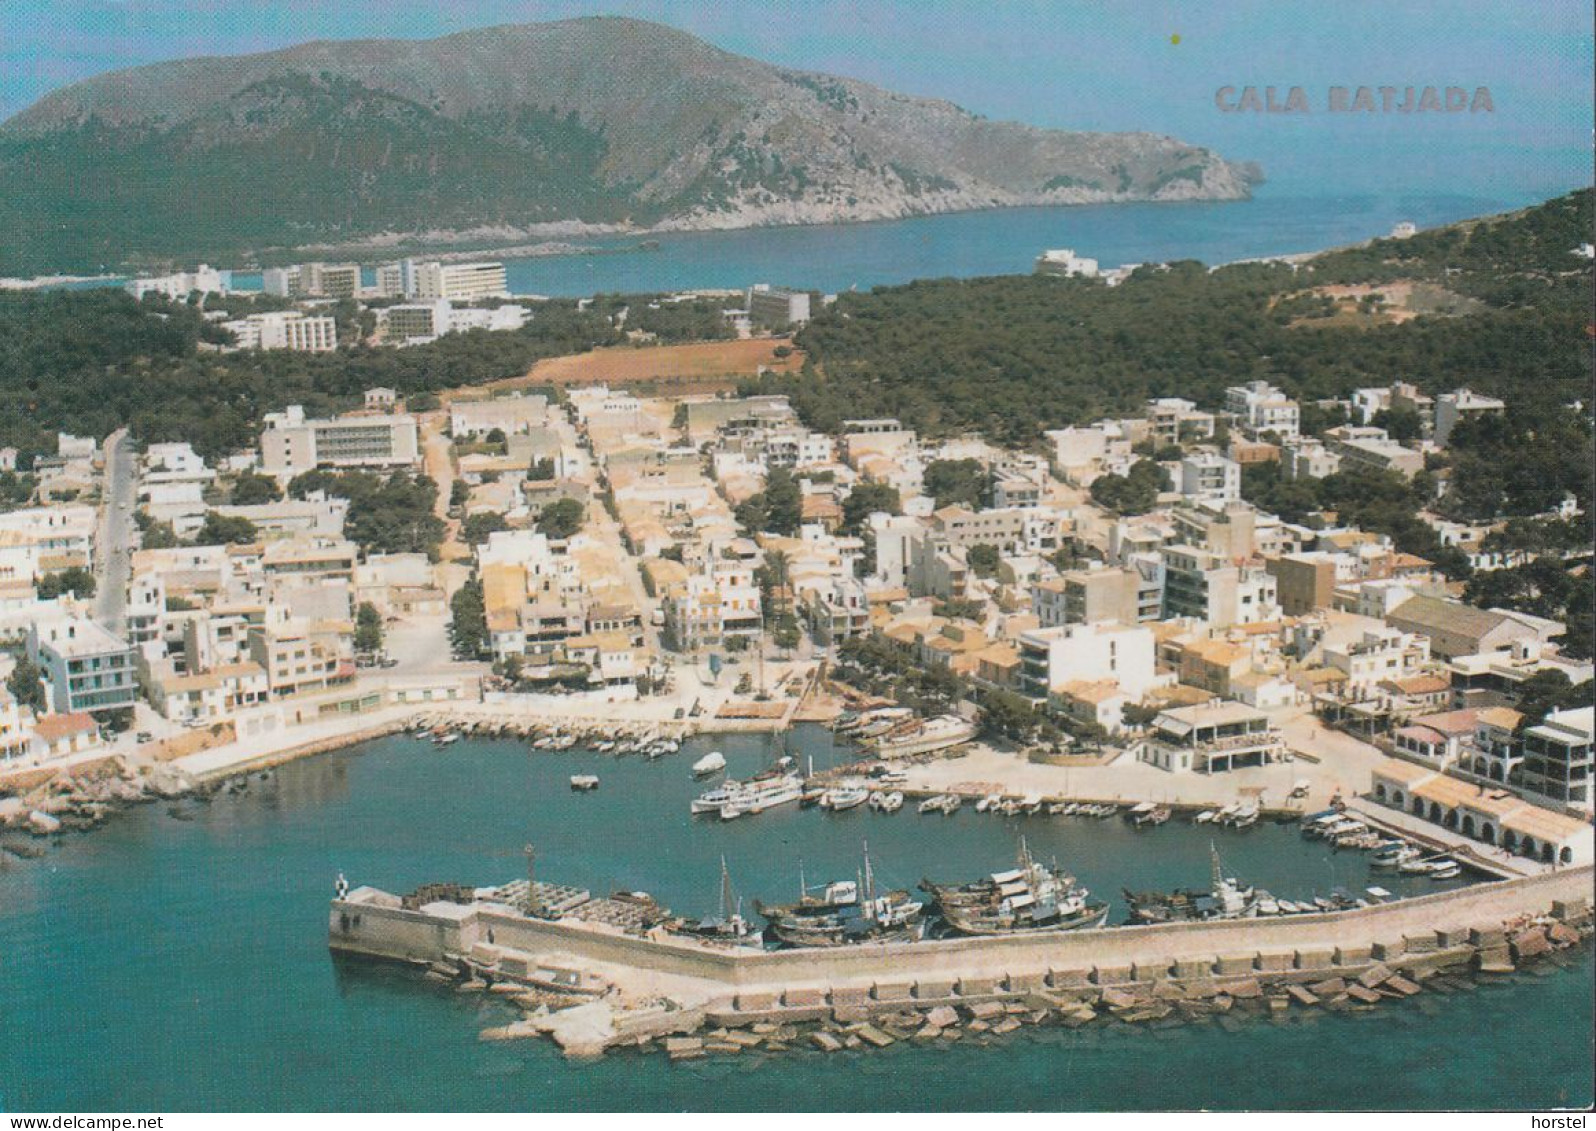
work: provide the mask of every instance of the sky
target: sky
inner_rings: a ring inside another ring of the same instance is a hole
[[[608,13],[669,23],[727,50],[794,67],[849,76],[907,93],[946,98],[982,115],[1058,128],[1150,131],[1213,147],[1232,160],[1258,160],[1273,183],[1321,192],[1402,184],[1418,191],[1533,198],[1591,184],[1595,61],[1589,0],[1226,0],[1222,4],[1145,0],[825,0],[686,3],[679,0],[473,0],[5,0],[0,5],[0,118],[19,111],[52,89],[106,70],[175,58],[268,50],[311,39],[434,37],[476,27]],[[1362,85],[1489,91],[1492,111],[1449,113],[1330,113],[1329,87]],[[1302,86],[1307,113],[1224,112],[1215,103],[1220,89],[1234,86],[1228,105],[1248,86],[1274,86],[1282,104],[1292,86]]]

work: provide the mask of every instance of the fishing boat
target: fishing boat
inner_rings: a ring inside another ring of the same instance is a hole
[[[923,881],[921,887],[931,895],[942,919],[955,934],[977,936],[1013,935],[1101,927],[1109,911],[1106,903],[1089,901],[1089,891],[1055,866],[1043,866],[1032,857],[1022,837],[1014,870],[997,873],[971,883],[951,884]]]
[[[726,765],[726,759],[720,751],[712,751],[693,763],[691,770],[693,777],[701,778],[710,776],[725,769]]]
[[[1211,887],[1208,892],[1180,889],[1167,893],[1122,891],[1131,910],[1133,923],[1154,923],[1194,920],[1247,918],[1258,914],[1258,901],[1261,894],[1251,887],[1243,888],[1234,877],[1225,877],[1218,853],[1211,844]]]
[[[433,745],[440,747],[446,747],[460,741],[461,736],[459,732],[455,731],[451,731],[439,735],[433,739]]]
[[[1019,803],[1019,811],[1027,815],[1035,815],[1041,812],[1044,802],[1042,795],[1032,793],[1022,798]]]
[[[897,941],[915,938],[921,933],[924,905],[905,890],[877,894],[873,869],[866,844],[861,875],[855,880],[835,881],[824,886],[819,896],[811,895],[800,874],[800,897],[797,903],[767,907],[756,902],[756,908],[767,920],[769,933],[782,943],[798,947],[832,947],[874,941]]]
[[[879,792],[870,794],[869,801],[870,806],[880,812],[890,814],[898,811],[904,805],[904,798],[902,793],[893,791],[889,793]]]
[[[984,797],[976,803],[975,807],[977,812],[984,813],[993,810],[1002,803],[1002,797],[998,794],[992,794]]]
[[[595,790],[599,787],[599,779],[596,775],[588,774],[575,774],[569,778],[570,787],[573,791],[584,792]]]
[[[676,931],[703,938],[725,940],[749,940],[756,934],[753,927],[741,914],[741,899],[734,896],[726,859],[722,855],[721,862],[720,896],[719,915],[695,920],[680,920],[673,926]]]
[[[942,811],[943,800],[945,795],[936,795],[923,799],[917,806],[917,812],[923,815]]]
[[[1203,810],[1194,816],[1194,823],[1201,824],[1207,824],[1213,822],[1218,814],[1215,810]]]
[[[844,786],[828,790],[820,800],[821,807],[829,809],[834,812],[842,812],[856,807],[869,801],[871,794],[863,788],[852,786]]]

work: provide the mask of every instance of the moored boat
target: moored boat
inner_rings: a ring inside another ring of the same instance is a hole
[[[800,874],[800,899],[794,904],[771,906],[756,903],[756,909],[768,920],[770,934],[783,943],[797,947],[832,947],[869,942],[906,940],[920,937],[924,904],[901,890],[877,894],[873,869],[866,844],[861,875],[857,880],[836,881],[826,885],[819,896],[811,895]]]
[[[707,754],[693,763],[691,770],[694,777],[702,778],[710,776],[725,769],[727,761],[721,751],[716,750]]]
[[[1258,901],[1263,894],[1251,887],[1243,888],[1234,877],[1225,877],[1217,851],[1211,845],[1211,889],[1207,892],[1179,888],[1169,893],[1122,891],[1131,912],[1133,922],[1152,923],[1193,920],[1247,918],[1258,914]]]
[[[1049,867],[1035,861],[1022,837],[1015,869],[993,874],[981,880],[963,884],[947,884],[926,880],[921,885],[932,897],[942,919],[954,933],[977,936],[1010,935],[1071,930],[1101,926],[1109,911],[1106,903],[1089,901],[1089,892],[1055,866]]]

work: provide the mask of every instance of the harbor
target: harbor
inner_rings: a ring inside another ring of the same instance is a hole
[[[1274,1013],[1265,995],[1200,1018],[1126,1022],[1105,1005],[1098,1020],[1072,1030],[1054,1006],[1045,1020],[996,1036],[955,999],[963,1037],[852,1048],[833,1016],[800,1027],[835,1030],[845,1048],[823,1055],[807,1035],[775,1055],[753,1021],[738,1031],[758,1047],[671,1062],[662,1041],[570,1067],[552,1040],[481,1040],[525,1018],[511,993],[461,990],[469,979],[429,980],[426,967],[327,958],[328,900],[336,873],[404,894],[437,879],[502,884],[525,874],[524,843],[536,842],[540,878],[599,896],[642,890],[684,916],[718,909],[723,856],[750,917],[753,898],[791,899],[802,867],[813,883],[854,875],[865,839],[884,885],[914,890],[922,879],[961,881],[1009,866],[1022,835],[1038,859],[1057,860],[1124,919],[1120,888],[1167,890],[1206,883],[1211,841],[1235,876],[1285,896],[1380,885],[1408,897],[1452,887],[1371,871],[1368,853],[1327,850],[1289,825],[1213,830],[1181,820],[1143,831],[1123,819],[976,816],[968,803],[952,818],[858,807],[839,813],[793,805],[732,823],[691,817],[686,807],[709,783],[692,777],[692,764],[718,748],[732,777],[746,778],[772,762],[784,745],[763,734],[688,739],[677,755],[654,760],[582,750],[532,753],[526,740],[468,738],[443,749],[409,734],[284,764],[242,793],[220,792],[182,822],[160,805],[136,806],[89,837],[66,836],[46,861],[0,861],[8,902],[0,924],[9,1015],[0,1025],[19,1037],[1,1055],[20,1084],[7,1099],[40,1106],[69,1092],[91,1103],[211,1103],[225,1106],[314,1108],[345,1092],[374,1107],[403,1106],[416,1089],[489,1108],[584,1107],[598,1091],[616,1101],[682,1107],[719,1092],[725,1077],[765,1063],[761,1087],[797,1106],[817,1088],[906,1107],[970,1104],[969,1080],[1004,1080],[1002,1105],[1027,1108],[1064,1102],[1026,1082],[1055,1078],[1075,1108],[1117,1108],[1116,1065],[1153,1047],[1169,1068],[1166,1102],[1220,1108],[1279,1106],[1279,1085],[1247,1070],[1262,1057],[1334,1062],[1292,1094],[1329,1106],[1409,1093],[1413,1082],[1376,1073],[1369,1043],[1404,1056],[1475,1030],[1548,1067],[1533,1032],[1570,1021],[1590,991],[1589,948],[1556,951],[1556,963],[1512,973],[1422,982],[1425,992],[1370,1009],[1297,1007]],[[162,964],[115,945],[116,927],[158,897],[187,928],[164,939]],[[134,1082],[108,1071],[110,1046],[126,1048],[154,1025],[172,1052]],[[803,726],[791,734],[793,755],[829,769],[829,735]],[[1500,1074],[1482,1073],[1424,1101],[1444,1106],[1477,1085],[1482,1097],[1503,1095]],[[288,1051],[295,1072],[261,1077],[257,1033]],[[114,997],[125,1004],[92,1034],[70,1023],[89,1003]],[[1525,1106],[1548,1102],[1526,1070],[1504,1086]],[[566,779],[590,771],[604,780],[593,794],[571,794]],[[685,1039],[724,1045],[718,1022]],[[641,853],[621,829],[647,829],[651,850]],[[789,951],[785,963],[813,964],[815,955]],[[404,1088],[393,1085],[393,1064],[405,1064]],[[71,979],[51,974],[72,961]]]

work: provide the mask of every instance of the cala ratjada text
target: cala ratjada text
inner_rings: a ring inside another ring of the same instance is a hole
[[[1323,106],[1330,112],[1408,113],[1424,112],[1468,113],[1494,113],[1494,105],[1489,88],[1477,86],[1471,94],[1465,87],[1331,86]],[[1288,88],[1282,101],[1275,86],[1224,86],[1216,92],[1214,101],[1218,109],[1225,112],[1248,111],[1262,113],[1310,113],[1314,109],[1304,88],[1296,85]]]

